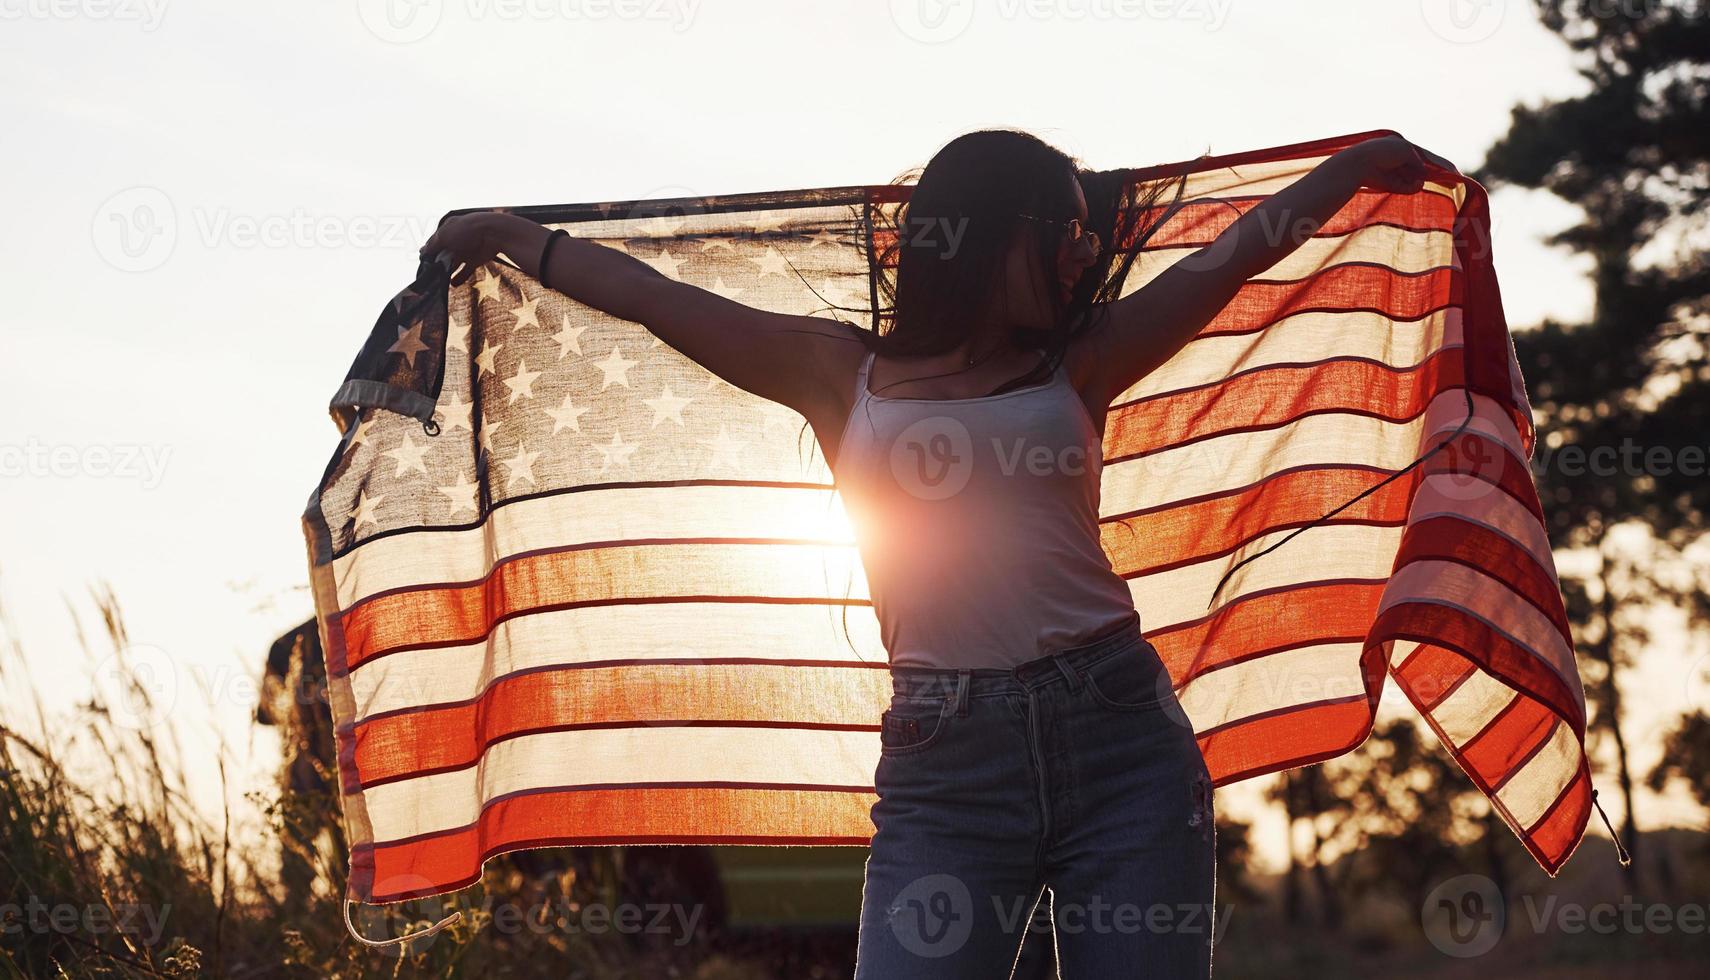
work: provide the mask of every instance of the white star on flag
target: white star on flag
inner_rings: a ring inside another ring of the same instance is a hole
[[[728,287],[723,281],[721,276],[715,276],[715,280],[708,290],[726,299],[733,299],[747,290],[741,288]]]
[[[662,249],[660,255],[650,259],[642,260],[647,264],[669,278],[681,281],[678,269],[683,263],[671,255],[668,249]]]
[[[643,402],[653,408],[655,413],[652,426],[655,427],[668,418],[680,424],[685,424],[681,414],[683,408],[691,403],[691,399],[674,396],[668,385],[663,388],[661,395],[657,398],[643,399]]]
[[[639,362],[625,359],[618,348],[614,346],[609,355],[604,361],[593,362],[604,374],[601,391],[615,383],[627,387],[631,386],[627,377],[627,371]]]
[[[590,410],[586,407],[575,407],[571,396],[566,395],[563,404],[557,408],[545,408],[546,413],[554,419],[554,427],[552,431],[554,435],[564,427],[580,433],[579,417]]]
[[[480,443],[490,449],[495,444],[495,440],[500,424],[491,416],[484,416],[480,427],[479,438]]]
[[[519,358],[518,373],[510,378],[502,379],[510,392],[507,404],[514,404],[519,397],[533,397],[532,385],[543,373],[538,371],[532,372],[528,371],[525,364]]]
[[[376,494],[371,497],[366,489],[359,492],[357,502],[350,514],[353,527],[359,527],[365,523],[378,523],[375,512],[380,502],[385,498],[385,494]]]
[[[475,359],[479,372],[485,372],[496,373],[495,358],[498,351],[503,347],[503,343],[494,343],[489,340],[484,342],[482,351]]]
[[[536,307],[540,301],[539,296],[518,305],[510,311],[516,319],[513,329],[519,330],[525,326],[540,326],[537,317]]]
[[[560,361],[572,351],[580,356],[582,352],[579,343],[580,335],[588,328],[584,325],[572,327],[571,315],[565,312],[562,316],[562,325],[560,330],[551,337],[561,348],[559,356]]]
[[[448,352],[453,351],[468,353],[467,342],[470,331],[469,322],[453,314],[448,325],[446,348]]]
[[[602,475],[615,463],[625,467],[629,465],[628,457],[638,446],[633,444],[625,444],[621,439],[621,433],[614,432],[612,440],[609,444],[593,444],[592,448],[601,453],[602,461],[598,474]]]
[[[739,451],[747,443],[732,439],[727,432],[725,427],[721,422],[716,438],[708,440],[699,440],[702,444],[710,447],[712,451],[710,465],[717,466],[722,462],[732,467],[741,468],[742,461]]]
[[[514,484],[525,481],[531,486],[536,482],[533,467],[536,459],[542,454],[538,451],[531,452],[519,446],[517,454],[511,458],[499,460],[507,469],[508,477],[505,490],[509,491]]]
[[[756,258],[752,256],[748,259],[759,267],[759,277],[770,275],[788,276],[790,266],[783,256],[775,247],[768,245],[763,256]]]
[[[424,444],[419,445],[414,442],[407,430],[403,436],[402,443],[397,447],[381,454],[398,461],[394,478],[399,478],[410,472],[419,471],[426,476],[427,472],[423,459],[428,447]]]
[[[375,423],[372,413],[364,412],[361,416],[358,424],[352,433],[349,443],[349,448],[353,450],[359,445],[363,444],[368,437],[372,435],[372,430]]]
[[[501,282],[499,278],[491,274],[487,269],[483,268],[477,275],[473,284],[477,293],[482,300],[489,300],[498,301],[501,297]]]
[[[460,470],[457,475],[457,480],[453,485],[437,487],[437,492],[446,496],[450,501],[451,511],[453,515],[466,510],[478,512],[477,499],[479,484],[468,481],[464,473]]]
[[[454,391],[445,403],[439,407],[439,414],[442,418],[442,427],[446,432],[461,429],[472,432],[472,417],[473,405]]]

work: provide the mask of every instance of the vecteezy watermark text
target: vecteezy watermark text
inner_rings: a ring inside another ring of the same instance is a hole
[[[158,906],[137,903],[93,904],[49,903],[32,894],[21,902],[15,901],[0,903],[0,935],[19,936],[27,933],[42,934],[101,936],[111,934],[131,936],[150,946],[158,944],[163,934],[171,907],[169,903]]]
[[[0,444],[0,478],[60,478],[129,479],[139,481],[145,489],[155,489],[163,479],[172,446],[116,443],[96,443],[80,445],[45,443],[33,438],[21,444]]]
[[[92,21],[133,22],[138,24],[145,33],[159,28],[169,0],[0,0],[0,21],[34,20],[39,21]]]

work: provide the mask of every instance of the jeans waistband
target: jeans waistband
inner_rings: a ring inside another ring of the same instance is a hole
[[[1145,643],[1137,613],[1101,636],[1077,645],[1060,648],[1011,668],[952,668],[892,667],[890,671],[893,693],[916,698],[935,697],[941,695],[976,696],[1026,692],[1060,681],[1076,686],[1079,671],[1108,657]]]

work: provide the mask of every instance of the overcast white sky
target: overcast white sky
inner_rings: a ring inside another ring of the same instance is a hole
[[[67,598],[81,606],[90,582],[112,582],[133,635],[216,691],[214,719],[242,745],[251,705],[246,686],[273,636],[311,614],[298,516],[336,442],[324,407],[383,303],[412,275],[419,241],[446,210],[884,182],[966,129],[995,126],[1028,128],[1100,168],[1161,162],[1388,127],[1470,169],[1505,127],[1512,104],[1579,90],[1564,48],[1535,22],[1530,2],[1121,0],[947,0],[382,0],[260,5],[184,0],[0,0],[1,256],[7,302],[0,307],[0,442],[13,466],[0,476],[0,591],[51,703],[80,695],[86,670],[73,662]],[[1590,296],[1581,270],[1535,242],[1573,219],[1569,206],[1534,194],[1500,193],[1493,197],[1497,263],[1511,324],[1585,314]],[[37,460],[50,450],[77,460],[68,476]],[[187,690],[176,716],[197,725],[204,711]]]

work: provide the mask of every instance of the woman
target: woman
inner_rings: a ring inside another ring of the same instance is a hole
[[[1365,185],[1400,194],[1419,190],[1429,167],[1455,168],[1398,137],[1369,140],[1339,152],[1128,296],[1120,290],[1135,255],[1157,225],[1158,184],[1139,196],[1121,174],[1082,174],[1075,160],[1026,133],[982,130],[951,141],[923,169],[895,229],[896,281],[885,281],[886,326],[876,333],[829,318],[768,313],[664,276],[635,258],[504,213],[473,213],[447,220],[422,249],[463,263],[458,284],[501,251],[549,288],[647,329],[730,384],[794,409],[811,425],[851,514],[891,670],[892,700],[880,719],[881,750],[858,941],[857,978],[1008,976],[1035,906],[1049,885],[1059,961],[1065,977],[1208,976],[1213,928],[1214,824],[1208,772],[1156,651],[1143,637],[1129,590],[1100,547],[1098,501],[1103,422],[1113,400],[1171,357],[1226,305],[1245,281],[1283,259]]]

